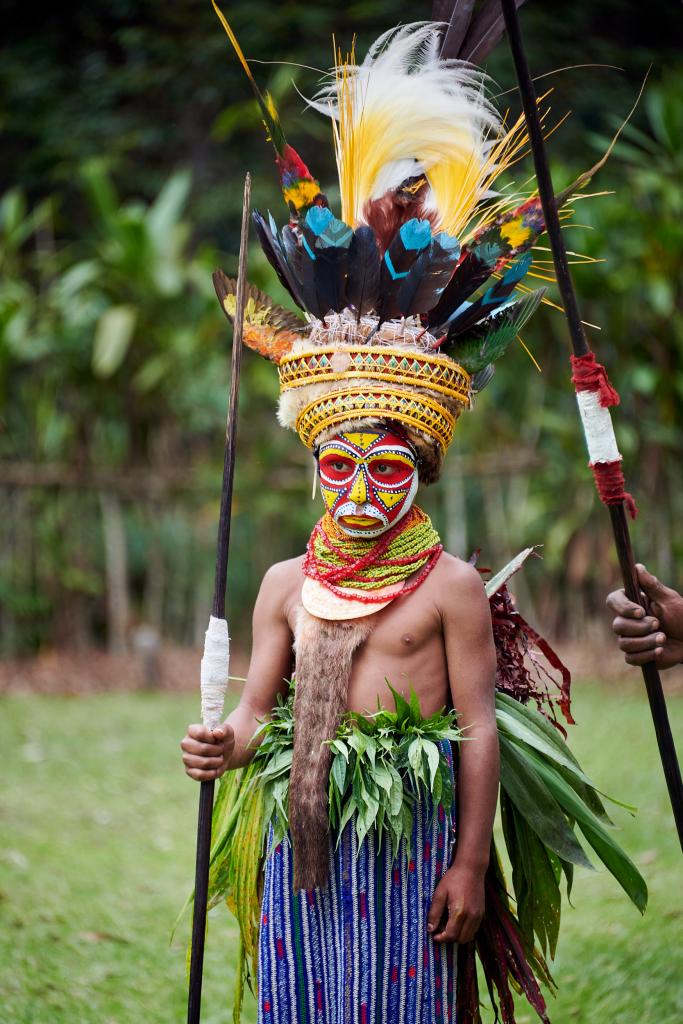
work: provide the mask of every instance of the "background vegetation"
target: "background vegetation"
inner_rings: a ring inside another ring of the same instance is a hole
[[[0,62],[0,197],[0,652],[22,655],[56,646],[125,648],[141,623],[176,643],[196,642],[209,608],[228,372],[229,334],[212,292],[209,272],[217,264],[234,269],[243,172],[255,172],[255,205],[282,211],[276,177],[249,90],[207,0],[94,2],[42,13],[39,32],[30,7],[14,12]],[[555,116],[572,113],[550,144],[558,189],[593,162],[630,108],[651,63],[645,96],[594,188],[614,194],[577,204],[576,227],[567,230],[571,248],[607,261],[576,270],[585,317],[603,329],[592,337],[624,399],[616,420],[630,483],[643,511],[635,530],[638,553],[671,578],[683,543],[679,427],[683,402],[683,321],[681,311],[683,116],[677,36],[681,12],[660,0],[644,7],[613,1],[556,6],[529,1],[522,14],[532,67],[539,75],[577,64],[546,79]],[[486,564],[497,564],[526,543],[544,543],[545,561],[530,569],[527,611],[553,630],[583,631],[615,576],[605,516],[596,505],[568,381],[566,334],[561,315],[545,309],[525,335],[544,372],[539,376],[521,348],[510,353],[472,416],[463,418],[442,484],[423,497],[452,550],[463,555],[481,546]],[[276,383],[272,368],[248,353],[244,368],[234,524],[235,553],[231,566],[232,621],[244,636],[254,589],[269,562],[300,551],[317,511],[308,498],[312,466],[295,436],[279,430],[273,417]],[[325,122],[304,110],[298,90],[310,95],[318,76],[313,69],[331,63],[331,37],[347,48],[357,31],[359,51],[383,28],[429,14],[428,7],[368,0],[351,4],[258,2],[229,4],[229,14],[260,81],[274,92],[290,135],[334,198],[332,151]],[[510,62],[504,44],[489,63],[503,104],[517,105]],[[268,267],[255,247],[250,262],[251,280],[279,293]]]
[[[135,687],[140,674],[130,648],[163,639],[162,663],[172,686],[196,684],[196,657],[173,646],[194,644],[204,631],[210,603],[231,339],[209,283],[214,265],[234,271],[243,175],[252,170],[256,205],[282,213],[274,169],[246,83],[206,0],[93,0],[40,9],[13,5],[0,48],[0,658],[24,659],[0,665],[0,692],[42,656],[31,685],[50,690],[51,659],[61,657],[69,692]],[[170,925],[192,879],[196,790],[179,769],[177,742],[186,721],[195,717],[196,696],[114,693],[75,699],[3,695],[0,738],[4,766],[0,814],[0,1019],[19,1024],[163,1024],[182,1019],[185,1004],[184,935],[168,948]],[[592,338],[624,400],[616,418],[630,485],[642,509],[634,533],[638,555],[680,586],[683,509],[680,427],[683,410],[682,224],[683,117],[679,5],[606,0],[559,5],[528,0],[522,18],[533,69],[551,76],[553,113],[572,115],[550,142],[558,189],[595,161],[630,108],[651,64],[645,95],[594,189],[612,194],[579,203],[569,248],[607,261],[576,269],[584,317],[603,329]],[[473,415],[462,419],[442,482],[422,497],[452,551],[467,555],[481,545],[483,563],[496,566],[526,544],[544,543],[544,557],[517,584],[525,616],[589,650],[592,632],[605,644],[603,599],[616,577],[606,518],[592,491],[569,382],[566,334],[561,315],[544,309],[524,336],[544,370],[539,376],[521,348],[508,354]],[[676,840],[642,693],[579,683],[573,747],[598,783],[641,807],[635,821],[622,814],[624,844],[640,865],[651,888],[651,907],[643,922],[604,873],[578,878],[574,911],[566,913],[556,971],[561,987],[553,1024],[672,1024],[683,1016],[683,993],[674,955],[683,941]],[[275,425],[276,380],[272,368],[248,352],[244,359],[229,598],[233,633],[246,646],[251,598],[268,563],[300,552],[319,508],[310,503],[311,462],[296,438]],[[261,0],[225,5],[258,77],[275,95],[291,138],[334,198],[334,169],[327,125],[302,110],[320,69],[331,63],[331,34],[347,49],[356,31],[359,51],[390,24],[428,16],[430,7],[391,0],[303,3]],[[216,911],[209,936],[203,1021],[229,1020],[235,928],[228,914]],[[489,63],[502,103],[518,109],[505,45]],[[283,299],[266,263],[253,246],[249,277]],[[674,730],[681,735],[681,701],[670,701]]]

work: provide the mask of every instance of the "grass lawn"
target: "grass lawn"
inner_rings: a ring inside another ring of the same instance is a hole
[[[193,879],[197,787],[183,776],[177,746],[186,722],[197,717],[193,698],[166,695],[115,694],[80,698],[12,697],[1,701],[0,732],[3,772],[0,801],[0,1021],[5,1024],[165,1024],[185,1020],[185,927],[169,947],[170,927]],[[640,805],[635,821],[617,808],[623,843],[640,866],[651,888],[650,909],[643,920],[604,871],[578,873],[574,891],[575,909],[566,908],[555,973],[561,993],[550,1005],[552,1024],[676,1024],[683,1019],[683,892],[680,857],[644,694],[637,690],[604,690],[579,682],[575,687],[576,728],[572,734],[572,745],[587,770],[607,791]],[[220,907],[212,913],[207,947],[202,1022],[229,1022],[236,934],[229,913]],[[670,699],[674,730],[683,755],[683,699]],[[245,1024],[255,1021],[253,1003],[247,1002]],[[519,1024],[536,1019],[520,1006]]]

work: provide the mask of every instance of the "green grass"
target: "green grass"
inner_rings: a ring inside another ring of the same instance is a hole
[[[188,697],[121,694],[79,698],[7,697],[1,703],[0,746],[4,757],[0,817],[0,1022],[11,1024],[166,1024],[185,1019],[185,924],[169,947],[170,927],[192,881],[198,788],[183,776],[177,744],[187,721],[196,717],[195,701]],[[623,843],[646,874],[651,893],[650,908],[643,920],[604,871],[579,873],[574,890],[575,909],[566,908],[555,971],[561,993],[550,1005],[552,1024],[673,1024],[683,1019],[681,862],[645,699],[638,690],[608,691],[585,684],[576,686],[576,715],[581,724],[572,732],[572,745],[588,772],[609,792],[640,805],[635,821],[617,808]],[[230,915],[222,907],[211,914],[205,972],[202,1024],[229,1022],[236,934]],[[671,698],[670,708],[680,747],[683,730],[683,700]],[[245,1024],[255,1020],[251,1001],[244,1015]],[[519,1024],[535,1019],[520,1006]]]

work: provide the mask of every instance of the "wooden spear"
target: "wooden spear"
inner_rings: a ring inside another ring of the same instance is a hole
[[[590,356],[591,352],[582,324],[562,234],[533,83],[524,48],[515,0],[501,0],[503,12],[527,124],[545,222],[551,245],[557,281],[565,310],[574,357]],[[683,850],[683,784],[659,673],[654,661],[641,666],[652,715],[659,750],[680,843]],[[617,553],[626,593],[629,599],[645,608],[638,581],[624,500],[608,503]],[[600,414],[609,417],[606,407]]]
[[[221,496],[217,540],[217,549],[212,613],[202,661],[202,715],[204,724],[213,730],[220,724],[229,671],[228,664],[229,643],[227,622],[225,616],[226,588],[236,444],[236,433],[243,325],[247,279],[247,246],[249,225],[251,178],[248,172],[245,178],[232,353],[230,397],[227,419]],[[199,1024],[200,1019],[211,841],[214,780],[201,781],[198,817],[193,920],[187,1020],[188,1024]]]

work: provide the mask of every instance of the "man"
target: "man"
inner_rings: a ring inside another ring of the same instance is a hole
[[[380,705],[390,708],[392,703],[388,682],[408,699],[412,686],[426,718],[452,701],[459,714],[459,725],[473,741],[463,744],[459,774],[458,854],[436,889],[428,924],[437,941],[470,941],[483,914],[483,879],[487,867],[498,782],[498,748],[494,706],[495,655],[490,611],[479,573],[471,566],[444,552],[424,581],[412,592],[375,613],[372,632],[354,655],[346,710],[370,715]],[[229,715],[223,727],[212,733],[202,725],[191,725],[181,745],[187,774],[198,780],[216,778],[229,769],[246,764],[254,752],[251,742],[260,722],[269,715],[290,674],[291,654],[304,577],[302,556],[273,566],[264,578],[255,607],[253,622],[253,652],[246,684],[238,707]],[[365,433],[347,432],[332,439],[320,449],[320,473],[349,470],[350,479],[340,496],[346,499],[355,487],[357,500],[339,522],[343,527],[375,533],[383,510],[369,501],[362,481],[365,472],[387,478],[411,461],[411,478],[417,478],[416,459],[404,439],[399,439],[387,424]],[[353,462],[339,454],[360,438],[371,452]],[[403,461],[372,451],[392,445]]]
[[[426,539],[434,551],[425,561],[420,554],[401,588],[410,591],[360,619],[373,627],[354,652],[344,709],[364,715],[394,704],[388,683],[408,699],[414,690],[425,718],[452,702],[470,741],[463,744],[458,773],[458,852],[449,867],[453,835],[444,834],[447,850],[435,874],[436,888],[424,894],[422,906],[409,908],[403,934],[394,940],[402,945],[384,969],[390,974],[396,961],[415,959],[413,949],[425,950],[429,933],[438,944],[471,941],[484,913],[484,886],[498,786],[498,745],[494,705],[495,656],[490,611],[479,573],[471,566],[440,550],[431,530]],[[302,587],[311,581],[310,554],[272,566],[263,580],[254,611],[252,660],[241,700],[222,727],[211,732],[200,724],[191,725],[181,745],[187,774],[198,780],[214,778],[249,761],[255,751],[251,742],[260,722],[268,717],[291,672],[291,654],[302,606]],[[410,533],[413,516],[423,518],[413,503],[420,459],[405,433],[394,423],[359,424],[328,439],[318,450],[318,470],[327,507],[326,528],[334,524],[356,543],[378,547],[387,535],[397,538]],[[311,736],[297,782],[296,754],[292,770],[291,793],[300,793],[316,773],[322,737]],[[290,794],[290,822],[294,833],[295,865],[298,849],[310,861],[310,836],[304,819],[301,837],[297,836]],[[436,969],[420,971],[421,987],[438,986],[442,978]],[[388,839],[379,847],[371,837],[365,841],[372,859],[385,858]],[[324,680],[331,674],[322,648],[317,644],[318,676]],[[272,886],[276,856],[272,851],[266,869],[266,893]],[[306,707],[299,709],[297,728],[306,729]],[[390,1014],[389,985],[380,1012]],[[332,864],[332,886],[344,884]],[[262,953],[268,944],[268,927],[262,927]],[[313,703],[327,701],[326,683]],[[318,888],[324,895],[328,881],[324,870]],[[452,971],[445,970],[444,987],[453,984]],[[388,511],[382,495],[398,499]],[[275,930],[287,929],[284,923],[269,922]],[[333,914],[322,894],[322,911]],[[263,997],[272,1002],[272,984]],[[286,1000],[286,986],[275,998]],[[290,868],[283,884],[293,883]],[[339,990],[336,1005],[348,996]],[[360,611],[351,602],[347,614]],[[419,1000],[427,1000],[429,993],[420,991]],[[310,683],[298,677],[299,687]],[[297,656],[303,656],[298,638]],[[345,830],[353,834],[354,821]],[[428,813],[419,827],[427,826]]]
[[[663,584],[640,563],[637,567],[639,584],[649,606],[650,615],[642,608],[629,600],[622,589],[609,594],[606,602],[608,607],[615,615],[612,625],[613,630],[619,638],[619,647],[624,652],[626,664],[639,666],[654,661],[658,669],[666,669],[683,663],[683,596],[673,589]]]

